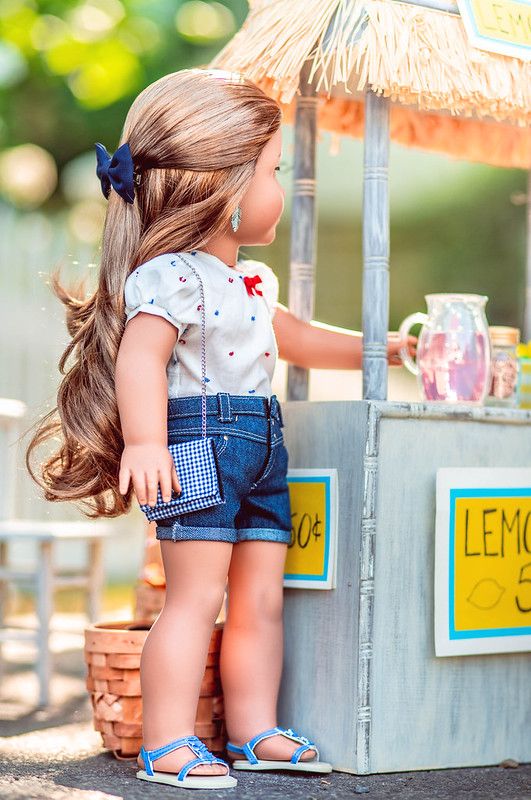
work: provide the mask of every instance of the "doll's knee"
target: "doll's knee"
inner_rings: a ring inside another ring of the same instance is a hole
[[[229,591],[227,621],[242,627],[248,626],[253,627],[262,623],[277,623],[282,620],[283,606],[283,586],[270,586],[253,587],[250,591],[242,593]]]

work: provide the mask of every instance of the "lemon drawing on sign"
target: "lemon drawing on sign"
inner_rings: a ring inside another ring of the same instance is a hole
[[[477,582],[466,600],[480,610],[488,610],[496,606],[499,602],[505,590],[494,578],[486,578]]]

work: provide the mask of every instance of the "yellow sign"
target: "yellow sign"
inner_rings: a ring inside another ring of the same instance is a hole
[[[337,471],[321,469],[289,469],[288,474],[288,483],[290,494],[292,525],[292,535],[286,558],[284,580],[284,586],[327,589],[333,587],[335,566],[337,515],[336,485]]]
[[[531,408],[531,356],[527,357],[518,357],[519,367],[518,382],[517,389],[518,405],[520,408],[527,409]]]
[[[531,648],[531,470],[522,468],[440,468],[437,474],[437,492],[435,600],[436,655],[443,655],[519,651]]]
[[[458,0],[459,9],[468,35],[473,45],[479,48],[523,59],[531,59],[531,0]]]
[[[487,491],[477,496],[455,497],[455,536],[453,544],[455,569],[453,585],[454,603],[454,634],[480,631],[484,633],[517,632],[526,628],[531,634],[531,491],[522,489],[517,497],[507,490]]]

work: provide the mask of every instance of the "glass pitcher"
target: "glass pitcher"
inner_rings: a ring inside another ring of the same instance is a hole
[[[425,295],[429,313],[417,312],[404,319],[399,328],[400,337],[405,340],[413,324],[424,323],[417,341],[416,364],[405,346],[399,350],[404,365],[417,377],[423,399],[427,401],[481,405],[488,393],[491,377],[491,351],[487,320],[484,308],[489,297],[481,295],[452,293],[448,294],[431,294]]]

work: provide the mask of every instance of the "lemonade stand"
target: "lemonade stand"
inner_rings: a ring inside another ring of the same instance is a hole
[[[291,724],[318,740],[322,756],[338,770],[357,774],[496,764],[507,758],[531,761],[529,674],[531,642],[531,409],[491,407],[484,403],[490,347],[479,295],[446,296],[439,319],[432,314],[422,330],[444,331],[462,365],[459,382],[450,380],[450,353],[446,344],[434,378],[443,399],[434,399],[419,381],[419,402],[388,402],[386,346],[389,311],[389,232],[388,157],[390,140],[474,161],[529,170],[531,166],[531,6],[528,0],[414,0],[249,0],[250,12],[242,28],[208,66],[243,72],[283,105],[284,120],[295,125],[295,140],[289,307],[299,318],[313,318],[316,251],[316,137],[318,128],[364,138],[363,269],[363,399],[308,402],[308,371],[289,365],[288,400],[283,406],[294,527],[285,570],[285,664],[279,701],[279,725]],[[531,339],[531,292],[528,288],[522,338]],[[466,348],[458,337],[469,331],[476,371],[472,379]]]

